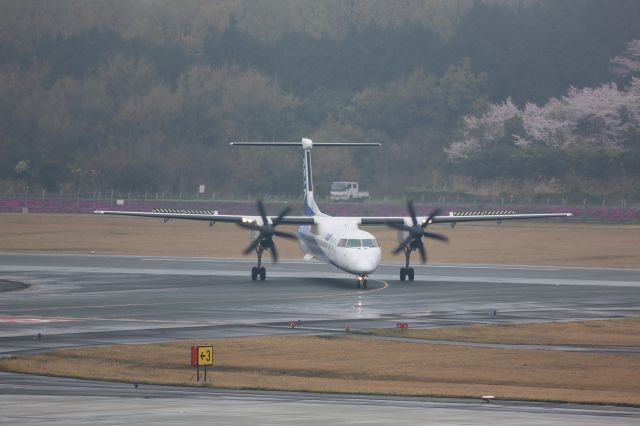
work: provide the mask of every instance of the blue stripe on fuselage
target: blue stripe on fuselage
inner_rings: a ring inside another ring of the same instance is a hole
[[[298,239],[302,242],[307,249],[313,256],[318,258],[323,261],[331,263],[327,256],[318,244],[310,230],[310,225],[303,225],[297,227],[297,235]]]
[[[309,205],[307,199],[307,193],[305,190],[304,205],[304,214],[307,216],[314,216],[315,214],[315,213],[311,207]]]

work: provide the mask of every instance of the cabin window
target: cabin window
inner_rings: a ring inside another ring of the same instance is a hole
[[[347,242],[347,247],[350,248],[361,247],[361,240],[357,239],[348,239]]]
[[[347,240],[345,239],[340,239],[340,240],[337,245],[339,247],[346,247]]]

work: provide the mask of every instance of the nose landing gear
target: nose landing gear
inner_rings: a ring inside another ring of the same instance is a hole
[[[365,289],[367,288],[367,281],[366,276],[362,275],[358,275],[356,278],[356,284],[358,289],[362,288],[361,287]]]

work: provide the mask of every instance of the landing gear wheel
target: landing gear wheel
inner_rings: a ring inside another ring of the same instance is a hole
[[[362,284],[364,289],[367,289],[367,281],[368,280],[364,279]]]
[[[414,281],[414,268],[408,268],[407,273],[408,273],[408,277],[409,281]]]
[[[261,267],[259,273],[261,282],[262,280],[263,282],[266,278],[266,271],[265,267]]]
[[[356,283],[357,289],[360,289],[361,287],[360,280],[356,279]]]
[[[251,278],[254,282],[255,281],[257,280],[258,272],[258,268],[254,266],[251,271]]]
[[[401,281],[405,281],[407,273],[407,269],[405,267],[401,267],[400,270],[400,279]]]

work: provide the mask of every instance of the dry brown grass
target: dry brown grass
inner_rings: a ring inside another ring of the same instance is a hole
[[[628,318],[626,319],[579,321],[548,323],[493,325],[480,325],[459,327],[428,329],[409,329],[403,332],[398,329],[388,329],[376,330],[374,334],[384,336],[398,336],[421,339],[444,340],[485,343],[519,344],[596,346],[611,346],[640,347],[640,318]]]
[[[331,392],[474,397],[489,394],[505,399],[572,401],[585,403],[640,404],[640,357],[633,356],[529,350],[514,350],[475,348],[373,340],[361,337],[304,337],[292,336],[221,339],[213,341],[215,365],[209,374],[215,387]],[[0,369],[12,371],[130,382],[194,385],[194,371],[189,365],[190,346],[196,342],[183,341],[153,345],[126,345],[62,350],[46,354],[0,360]]]
[[[88,253],[93,250],[99,254],[238,257],[249,242],[247,232],[229,224],[217,224],[210,229],[206,223],[174,220],[164,224],[162,220],[86,215],[6,214],[0,214],[0,251],[22,251]],[[471,263],[620,267],[640,267],[640,226],[586,225],[575,223],[522,223],[497,225],[491,224],[460,225],[453,229],[442,226],[432,228],[451,237],[449,245],[436,242],[429,244],[430,261],[437,263]],[[389,253],[397,243],[396,232],[382,227],[368,227],[383,244],[383,261],[403,261],[403,256],[393,256]],[[295,242],[280,240],[277,245],[282,258],[299,259],[303,255]]]

